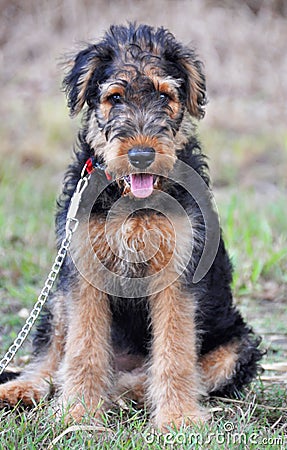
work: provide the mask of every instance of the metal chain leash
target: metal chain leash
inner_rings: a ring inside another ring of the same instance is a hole
[[[24,325],[11,346],[0,361],[0,375],[1,375],[25,341],[44,306],[47,300],[65,259],[71,243],[72,237],[78,226],[79,222],[76,218],[82,195],[88,184],[91,175],[91,171],[85,176],[87,165],[86,163],[81,174],[81,176],[71,200],[67,216],[66,225],[66,233],[56,257],[53,265],[42,290],[31,312]]]

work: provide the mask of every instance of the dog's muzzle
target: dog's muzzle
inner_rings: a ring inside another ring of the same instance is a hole
[[[119,184],[124,187],[122,195],[126,195],[131,194],[135,197],[141,198],[145,198],[151,195],[154,189],[158,183],[158,177],[152,174],[147,172],[147,168],[152,164],[155,159],[155,150],[150,147],[132,147],[128,152],[128,158],[130,163],[136,170],[132,173],[126,175],[122,177],[118,180]]]

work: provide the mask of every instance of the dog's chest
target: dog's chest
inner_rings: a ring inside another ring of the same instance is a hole
[[[174,230],[171,223],[165,217],[155,214],[142,214],[127,218],[119,217],[114,217],[104,221],[97,221],[92,225],[94,238],[92,240],[94,252],[96,257],[111,270],[121,275],[140,276],[142,272],[152,272],[160,270],[171,258],[175,248],[176,238]]]
[[[119,215],[108,218],[98,217],[92,219],[89,224],[85,223],[79,226],[76,237],[73,241],[71,255],[79,274],[93,286],[100,290],[117,297],[142,297],[160,291],[172,283],[185,271],[192,253],[192,228],[187,226],[182,217],[175,216],[171,218],[155,213],[137,214],[124,218]]]
[[[154,213],[148,213],[144,214],[140,214],[125,218],[117,216],[104,220],[94,220],[90,226],[91,243],[95,257],[111,271],[120,275],[135,277],[139,277],[156,273],[164,269],[168,265],[178,265],[184,255],[182,250],[183,246],[180,245],[181,250],[179,255],[179,245],[184,238],[185,243],[184,248],[187,249],[191,247],[190,231],[184,229],[180,218],[176,217],[168,218],[160,214]]]

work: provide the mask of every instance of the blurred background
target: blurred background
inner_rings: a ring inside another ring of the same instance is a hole
[[[197,50],[204,63],[210,102],[206,113],[205,126],[227,129],[231,131],[244,133],[257,132],[274,134],[286,129],[287,115],[287,51],[287,4],[286,0],[178,0],[117,0],[0,0],[1,14],[0,42],[1,56],[1,153],[10,152],[13,139],[13,152],[20,152],[23,158],[45,158],[39,147],[48,143],[52,133],[59,133],[57,145],[63,154],[66,150],[62,140],[71,126],[66,119],[65,101],[60,91],[62,74],[57,63],[63,54],[77,47],[80,42],[99,39],[110,24],[131,21],[143,22],[157,26],[162,25],[168,28],[184,43],[191,43]],[[276,159],[272,148],[269,157]]]
[[[0,116],[0,201],[0,276],[0,308],[5,317],[0,323],[2,336],[14,336],[14,325],[19,325],[34,301],[34,297],[53,259],[54,251],[53,217],[55,209],[55,199],[60,189],[63,172],[70,159],[73,144],[80,119],[70,120],[61,88],[62,73],[58,63],[65,53],[77,48],[81,42],[99,39],[110,24],[136,21],[169,28],[179,40],[196,48],[206,70],[209,102],[204,120],[198,126],[205,153],[209,156],[215,194],[225,235],[235,268],[234,289],[238,301],[258,332],[266,334],[271,350],[282,355],[287,349],[286,325],[287,247],[286,228],[287,148],[287,0],[281,0],[88,0],[0,0],[0,83],[1,89]]]
[[[99,39],[110,24],[131,21],[143,22],[157,26],[162,25],[168,28],[183,42],[192,44],[197,50],[205,66],[209,100],[204,126],[242,134],[255,133],[270,134],[270,142],[277,142],[277,137],[286,130],[287,114],[287,54],[286,50],[287,36],[287,0],[176,0],[117,0],[1,0],[0,56],[1,66],[1,102],[0,109],[1,155],[11,151],[19,153],[20,159],[31,159],[39,163],[68,157],[67,150],[72,140],[70,132],[73,126],[67,116],[64,98],[60,91],[62,75],[58,63],[63,54],[76,48],[81,42]],[[280,148],[271,145],[265,156],[274,167],[280,159]],[[222,158],[232,158],[227,149],[222,148]],[[245,155],[249,168],[250,149],[246,149]],[[43,148],[49,145],[49,151]]]

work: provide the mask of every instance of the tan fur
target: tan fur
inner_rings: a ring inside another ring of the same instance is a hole
[[[68,311],[69,321],[65,354],[58,381],[61,387],[62,391],[59,403],[64,408],[69,406],[69,415],[78,420],[86,411],[93,414],[97,412],[102,401],[108,401],[108,394],[111,390],[111,380],[112,376],[111,369],[110,326],[110,313],[106,295],[96,289],[83,278],[81,278],[75,290],[75,299],[71,298]]]
[[[86,71],[82,74],[78,81],[79,91],[77,99],[77,105],[75,110],[74,115],[76,115],[80,112],[84,105],[85,101],[85,95],[87,88],[89,82],[91,78],[98,63],[98,59],[94,57],[94,59],[90,61],[88,66],[86,67]]]
[[[188,135],[185,130],[190,127],[190,122],[189,117],[185,116],[176,137],[171,136],[158,138],[139,134],[134,138],[127,138],[124,140],[115,139],[108,143],[99,129],[95,113],[93,112],[89,120],[88,126],[87,141],[98,157],[103,157],[108,170],[111,173],[117,178],[127,175],[136,170],[131,165],[128,159],[128,150],[137,146],[142,146],[153,147],[156,151],[155,161],[151,165],[149,169],[151,173],[165,176],[172,170],[176,159],[176,152],[181,150],[188,139]],[[106,101],[101,106],[101,114],[104,116],[109,113],[110,107]],[[171,105],[172,110],[172,114],[179,113],[179,106],[173,101]]]
[[[87,141],[95,151],[95,155],[103,156],[108,169],[110,173],[114,173],[116,177],[121,177],[130,173],[134,170],[128,159],[128,150],[134,147],[140,146],[150,147],[154,148],[156,155],[155,161],[150,167],[150,172],[164,175],[168,174],[172,169],[176,159],[176,150],[180,149],[187,138],[186,133],[178,132],[175,140],[174,136],[160,138],[139,133],[135,137],[123,139],[114,139],[110,142],[106,142],[99,130],[95,113],[90,116],[88,130]],[[170,77],[161,77],[157,74],[155,74],[154,69],[145,68],[145,73],[153,82],[157,90],[170,96],[169,105],[169,115],[174,119],[178,116],[182,109],[182,105],[179,101],[177,92],[178,82]],[[125,92],[123,84],[117,80],[107,82],[102,86],[101,93],[101,99],[98,114],[107,122],[111,108],[109,96],[113,94],[118,93],[123,96]],[[123,73],[123,80],[127,78],[127,74]],[[140,105],[141,99],[138,100]],[[132,116],[129,120],[133,120]]]
[[[182,226],[182,221],[174,218],[173,227],[167,222],[166,228],[169,232],[169,242],[173,242],[174,252],[166,260],[160,261],[156,260],[151,263],[152,271],[161,273],[154,281],[151,291],[159,293],[152,295],[151,301],[151,318],[153,330],[152,361],[149,371],[148,384],[148,398],[151,405],[155,425],[162,429],[169,425],[180,426],[182,422],[188,423],[204,419],[205,415],[198,403],[201,390],[197,368],[196,340],[194,316],[195,308],[195,299],[184,291],[177,279],[185,263],[185,252],[190,253],[190,244],[191,240],[190,229]],[[164,271],[159,272],[161,267],[165,267]],[[167,257],[166,250],[162,254]],[[162,290],[162,286],[168,286]]]
[[[188,298],[177,283],[174,283],[153,298],[151,312],[153,331],[152,362],[149,374],[148,385],[148,397],[152,408],[155,425],[161,429],[169,425],[177,427],[184,423],[189,423],[204,420],[205,416],[199,405],[199,398],[201,390],[197,370],[196,339],[194,324],[194,299]]]
[[[180,426],[184,417],[185,424],[204,419],[205,415],[198,402],[201,391],[197,369],[196,343],[194,318],[195,300],[182,291],[179,283],[175,281],[181,272],[185,264],[185,259],[190,250],[189,245],[191,241],[190,230],[183,225],[182,218],[174,217],[172,221],[156,215],[152,219],[142,218],[130,219],[123,230],[129,235],[121,237],[121,241],[126,243],[132,248],[136,247],[138,251],[147,251],[147,249],[139,247],[139,243],[145,243],[140,233],[156,227],[160,230],[156,244],[158,249],[149,260],[149,274],[157,274],[150,289],[154,293],[151,298],[151,317],[153,329],[152,363],[148,371],[148,379],[145,371],[137,369],[128,374],[123,373],[119,378],[117,386],[117,392],[123,393],[125,389],[131,397],[142,401],[147,397],[152,407],[154,424],[162,429],[169,425]],[[119,242],[118,235],[113,237]],[[114,230],[118,229],[118,224]],[[168,286],[162,290],[163,286]]]
[[[139,406],[143,406],[146,400],[146,390],[147,374],[145,368],[140,368],[127,372],[119,372],[114,391],[115,401],[118,398],[122,398],[132,400],[136,402]]]
[[[201,113],[199,109],[198,101],[200,97],[204,95],[204,92],[200,85],[202,82],[201,76],[196,68],[190,61],[186,60],[181,61],[186,68],[189,76],[188,76],[190,88],[190,96],[188,100],[187,104],[190,114],[198,118],[201,118]]]
[[[206,354],[199,358],[198,364],[202,387],[202,393],[214,391],[225,384],[231,378],[234,373],[238,356],[238,342],[234,342],[234,343],[221,346],[217,349]],[[147,394],[146,389],[148,385],[148,376],[146,368],[143,361],[139,359],[140,360],[134,360],[134,366],[129,367],[128,372],[120,371],[116,386],[117,395],[130,398],[136,401],[140,404],[144,404],[146,400]]]
[[[101,99],[100,110],[102,114],[102,116],[107,122],[109,115],[109,113],[111,109],[112,105],[109,99],[110,96],[116,94],[120,94],[118,95],[124,96],[124,87],[120,84],[117,82],[111,82],[103,85],[101,92]]]
[[[99,129],[95,112],[94,111],[91,115],[88,125],[87,142],[94,151],[96,155],[102,157],[104,154],[106,149],[107,143],[105,138]]]
[[[148,396],[152,405],[156,426],[163,427],[173,422],[178,425],[183,416],[189,421],[201,419],[205,416],[198,405],[198,400],[200,389],[197,371],[196,348],[194,322],[194,299],[188,298],[185,293],[181,291],[180,284],[175,281],[186,264],[185,258],[190,254],[191,229],[185,226],[182,217],[175,217],[171,220],[157,214],[153,216],[145,215],[129,218],[123,224],[121,216],[117,214],[109,222],[107,228],[105,221],[93,221],[89,228],[90,236],[87,240],[87,230],[83,226],[79,228],[78,239],[83,243],[80,248],[75,241],[73,253],[76,263],[89,282],[95,284],[99,273],[100,263],[104,263],[107,268],[120,276],[122,269],[122,256],[127,257],[129,250],[134,257],[133,262],[149,261],[148,275],[156,275],[149,290],[153,293],[151,303],[151,316],[154,333],[154,337],[152,357],[154,362],[151,366],[148,390]],[[85,323],[91,315],[91,306],[92,300],[87,301],[83,299],[83,305],[80,301],[82,314],[88,314],[87,318],[80,320]],[[83,339],[77,333],[76,337],[68,336],[68,343],[72,342],[72,348]],[[75,374],[85,364],[82,360],[75,370]],[[94,346],[99,349],[100,341],[95,341],[98,337],[94,336]],[[81,315],[80,310],[72,313],[77,319]],[[106,334],[102,332],[105,338],[101,344],[103,347],[107,339]],[[77,325],[73,322],[72,329],[77,330]],[[101,311],[101,317],[106,317],[106,312]],[[107,361],[103,354],[101,359]],[[155,230],[159,231],[153,234]],[[97,256],[96,260],[93,255]]]
[[[235,371],[236,367],[236,363],[238,359],[238,351],[239,343],[235,342],[227,345],[221,346],[215,350],[208,353],[203,356],[200,361],[200,365],[202,370],[202,374],[203,382],[207,392],[212,392],[221,387],[231,379]]]
[[[169,113],[171,118],[174,119],[178,116],[182,108],[182,105],[179,100],[178,96],[178,92],[177,88],[179,87],[180,83],[176,80],[169,77],[160,77],[151,73],[150,76],[157,90],[161,93],[167,94],[169,96],[169,100],[168,104],[170,109]]]
[[[58,403],[63,409],[69,407],[68,418],[79,420],[86,413],[99,414],[101,402],[107,404],[113,395],[125,395],[139,402],[146,400],[150,403],[154,425],[163,430],[170,425],[180,427],[182,423],[188,424],[204,420],[207,416],[199,405],[199,396],[206,390],[214,389],[232,375],[236,361],[237,344],[233,344],[206,355],[198,362],[196,353],[195,314],[195,299],[184,291],[178,278],[181,274],[192,251],[192,229],[184,223],[183,217],[175,215],[168,219],[160,214],[126,217],[116,212],[107,222],[99,217],[89,224],[83,221],[74,236],[71,253],[80,275],[71,298],[58,298],[54,312],[56,320],[53,340],[47,356],[38,365],[33,373],[33,367],[20,379],[0,387],[0,399],[13,405],[22,398],[27,405],[49,393],[51,379],[57,371],[56,382],[62,390]],[[111,319],[107,295],[97,288],[102,282],[102,265],[118,275],[125,271],[123,259],[129,262],[129,267],[137,274],[137,264],[143,261],[148,262],[147,275],[152,277],[149,287],[152,325],[153,330],[152,356],[150,365],[147,369],[142,360],[134,360],[130,366],[124,358],[113,363],[110,335]],[[69,325],[66,331],[64,321]],[[115,376],[113,368],[119,373]],[[201,386],[200,375],[203,382]]]
[[[198,363],[199,371],[198,375],[200,376],[202,393],[215,391],[230,380],[235,371],[236,365],[238,358],[238,342],[224,345],[200,357]],[[133,368],[130,372],[120,372],[117,380],[116,389],[117,395],[130,398],[136,401],[140,404],[144,404],[147,398],[148,374],[142,360],[137,360],[137,368]],[[185,360],[181,362],[185,366]]]
[[[78,268],[87,278],[91,282],[97,283],[99,277],[98,272],[101,263],[119,275],[121,274],[121,264],[125,261],[137,263],[149,261],[148,270],[149,275],[156,274],[161,271],[162,275],[157,284],[154,279],[152,288],[159,290],[165,277],[164,270],[166,266],[171,265],[176,277],[180,275],[189,259],[192,239],[192,230],[191,225],[184,216],[173,217],[169,219],[163,215],[157,214],[146,214],[131,217],[120,211],[110,215],[107,221],[101,218],[94,220],[89,224],[84,224],[80,226],[76,233],[73,246],[73,256]],[[77,244],[81,241],[81,246]]]

